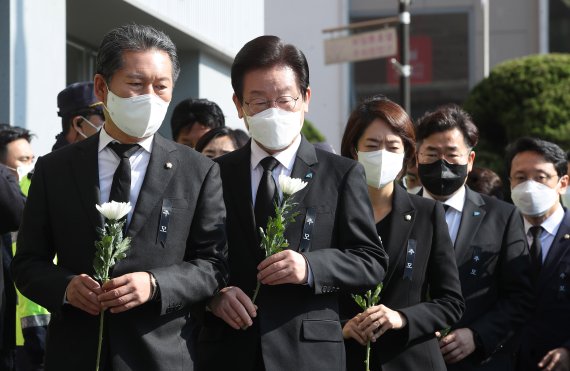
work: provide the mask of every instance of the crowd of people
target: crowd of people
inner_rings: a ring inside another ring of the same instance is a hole
[[[506,178],[475,164],[479,131],[469,114],[454,104],[437,107],[414,122],[400,105],[381,95],[366,98],[348,117],[338,156],[327,146],[316,147],[300,134],[312,95],[308,63],[302,51],[274,36],[262,36],[247,42],[237,54],[230,70],[234,104],[249,133],[227,127],[220,106],[206,99],[184,99],[174,108],[171,121],[172,141],[157,133],[164,119],[180,69],[175,46],[167,35],[149,26],[132,24],[115,28],[103,37],[98,54],[94,81],[73,83],[56,97],[62,128],[51,153],[36,160],[30,144],[34,134],[22,128],[0,123],[0,228],[2,253],[0,365],[1,370],[81,370],[98,368],[102,370],[356,370],[538,370],[570,370],[570,214],[564,207],[569,180],[567,155],[558,145],[536,138],[520,138],[506,148]],[[94,279],[95,243],[105,222],[94,206],[113,201],[130,203],[132,208],[122,219],[131,244],[126,257],[113,265],[108,282]],[[271,255],[259,246],[269,223],[283,223],[275,209],[286,196],[282,177],[297,178],[304,185],[294,195],[294,213],[286,218],[288,225],[280,231],[287,240]],[[378,298],[364,306],[354,297],[374,289]],[[97,353],[99,332],[102,340],[100,360]]]

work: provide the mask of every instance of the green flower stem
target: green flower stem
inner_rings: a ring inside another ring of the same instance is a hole
[[[102,347],[103,334],[104,324],[104,315],[105,311],[103,310],[102,310],[99,317],[99,328],[98,345],[96,363],[96,371],[99,371],[100,365],[100,359]],[[108,266],[107,268],[107,273],[108,271]],[[103,283],[107,282],[108,278],[107,280]]]
[[[100,364],[100,360],[102,345],[103,335],[104,315],[105,311],[101,311],[100,315],[99,324],[99,330],[98,345],[96,363],[96,371],[99,371]]]
[[[366,352],[365,367],[366,371],[370,371],[370,357],[371,343],[369,340],[367,343]]]
[[[252,303],[254,304],[257,296],[259,292],[260,286],[261,284],[259,280],[257,280],[256,288],[253,295],[252,299]]]

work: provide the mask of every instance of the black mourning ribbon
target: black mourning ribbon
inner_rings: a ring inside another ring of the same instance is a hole
[[[276,184],[272,174],[273,169],[280,163],[273,156],[268,156],[259,162],[263,168],[263,174],[259,184],[256,196],[255,208],[254,210],[257,229],[262,228],[265,230],[269,216],[275,216],[275,212],[274,203],[278,196]]]

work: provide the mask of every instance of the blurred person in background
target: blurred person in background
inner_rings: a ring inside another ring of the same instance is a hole
[[[504,200],[503,189],[503,183],[498,174],[488,168],[474,167],[468,175],[466,184],[471,189],[476,192],[497,198],[501,200]]]
[[[414,126],[405,111],[397,104],[381,96],[368,98],[354,110],[349,119],[342,139],[341,150],[343,156],[357,160],[364,166],[369,196],[373,207],[376,229],[389,256],[389,267],[384,281],[379,304],[363,312],[349,295],[343,295],[341,302],[341,314],[345,321],[343,331],[347,353],[347,370],[360,370],[365,356],[366,342],[372,340],[371,361],[371,370],[447,370],[434,332],[458,321],[464,309],[454,251],[447,229],[443,208],[440,203],[407,193],[397,181],[404,171],[405,164],[415,160],[415,143]]]
[[[196,99],[188,98],[177,104],[172,114],[171,121],[171,127],[173,140],[179,143],[195,148],[198,141],[202,136],[212,129],[225,126],[225,120],[224,115],[220,107],[214,102],[204,99]]]
[[[70,85],[60,92],[57,97],[58,113],[62,121],[62,132],[56,136],[56,142],[51,149],[56,150],[66,145],[78,142],[97,133],[102,127],[104,120],[103,109],[102,104],[94,94],[93,82],[78,82]]]
[[[244,146],[250,138],[242,130],[236,129],[232,129],[228,127],[218,127],[220,128],[215,128],[209,131],[200,138],[197,143],[195,149],[197,151],[212,159],[216,158],[223,155],[231,152]],[[244,133],[245,137],[239,133],[238,132]]]
[[[402,178],[402,183],[407,192],[413,194],[418,194],[422,187],[421,182],[418,175],[417,166],[415,157],[406,163],[406,170],[404,175]]]

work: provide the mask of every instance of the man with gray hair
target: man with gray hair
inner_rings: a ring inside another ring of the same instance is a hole
[[[218,165],[186,147],[165,139],[156,133],[165,116],[179,72],[176,48],[167,35],[151,27],[132,24],[113,29],[104,37],[99,49],[94,86],[95,95],[104,104],[105,124],[98,134],[38,159],[18,239],[18,249],[12,265],[16,285],[24,295],[50,310],[52,317],[48,330],[46,370],[83,370],[95,367],[98,344],[99,314],[105,312],[101,366],[102,370],[192,370],[194,354],[193,333],[196,321],[189,309],[208,300],[227,281],[226,266],[225,211]],[[108,201],[129,202],[134,207],[126,216],[126,234],[132,241],[126,257],[112,267],[109,281],[99,282],[92,278],[97,231],[104,223],[94,206]],[[52,262],[57,254],[57,266]]]

